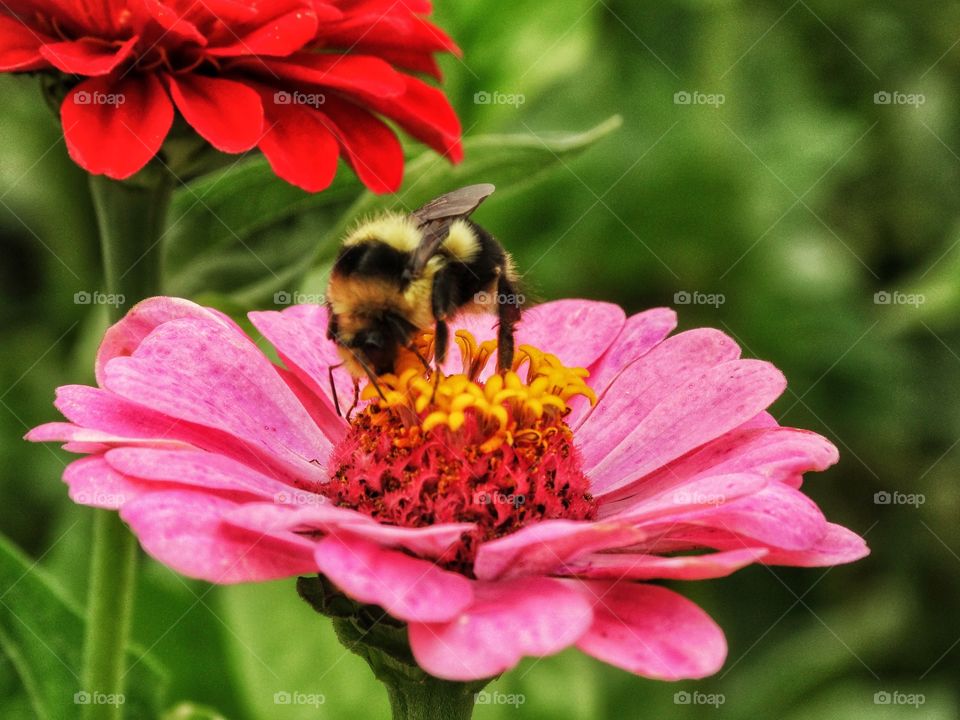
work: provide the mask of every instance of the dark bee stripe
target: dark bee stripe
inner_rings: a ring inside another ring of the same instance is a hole
[[[353,276],[385,278],[399,282],[410,257],[409,253],[397,249],[383,242],[375,240],[343,248],[333,267],[333,273],[345,277]]]

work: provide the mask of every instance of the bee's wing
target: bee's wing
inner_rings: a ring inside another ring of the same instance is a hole
[[[495,186],[491,184],[477,184],[458,189],[434,199],[412,213],[411,217],[416,221],[423,235],[421,242],[409,261],[407,271],[410,277],[418,277],[429,260],[437,251],[447,235],[449,227],[454,221],[468,216],[488,197],[494,192]]]

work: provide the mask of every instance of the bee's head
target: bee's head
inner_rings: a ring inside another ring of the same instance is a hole
[[[377,375],[381,375],[394,372],[399,349],[408,346],[417,327],[394,312],[385,310],[372,314],[341,316],[333,316],[331,326],[335,329],[330,336],[340,348],[341,354],[350,370],[357,376],[365,375],[364,364]]]

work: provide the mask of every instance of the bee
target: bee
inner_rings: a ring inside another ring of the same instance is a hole
[[[364,222],[347,235],[331,271],[325,299],[329,312],[327,335],[337,345],[345,366],[356,379],[366,375],[376,385],[376,376],[394,371],[400,348],[413,349],[412,343],[420,332],[433,328],[436,366],[444,362],[449,340],[448,319],[462,311],[486,311],[498,314],[498,371],[511,368],[514,354],[514,328],[521,316],[516,274],[511,256],[491,234],[469,219],[470,214],[496,189],[489,183],[460,188],[437,198],[410,214],[388,213]]]

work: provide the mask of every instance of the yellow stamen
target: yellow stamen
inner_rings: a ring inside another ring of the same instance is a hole
[[[424,434],[443,426],[456,433],[464,426],[469,414],[474,414],[485,434],[480,448],[482,452],[491,452],[505,443],[538,441],[543,431],[556,427],[570,410],[568,401],[579,395],[595,405],[597,397],[584,380],[590,375],[585,368],[567,368],[556,356],[527,345],[518,346],[512,369],[502,374],[494,374],[485,380],[479,378],[496,349],[496,341],[477,342],[469,332],[460,329],[453,339],[461,355],[463,373],[445,375],[436,370],[429,377],[420,357],[432,357],[433,341],[432,333],[424,333],[417,341],[418,354],[406,350],[397,361],[398,372],[378,378],[379,390],[371,384],[364,389],[362,398],[371,401],[387,412],[418,421]]]

